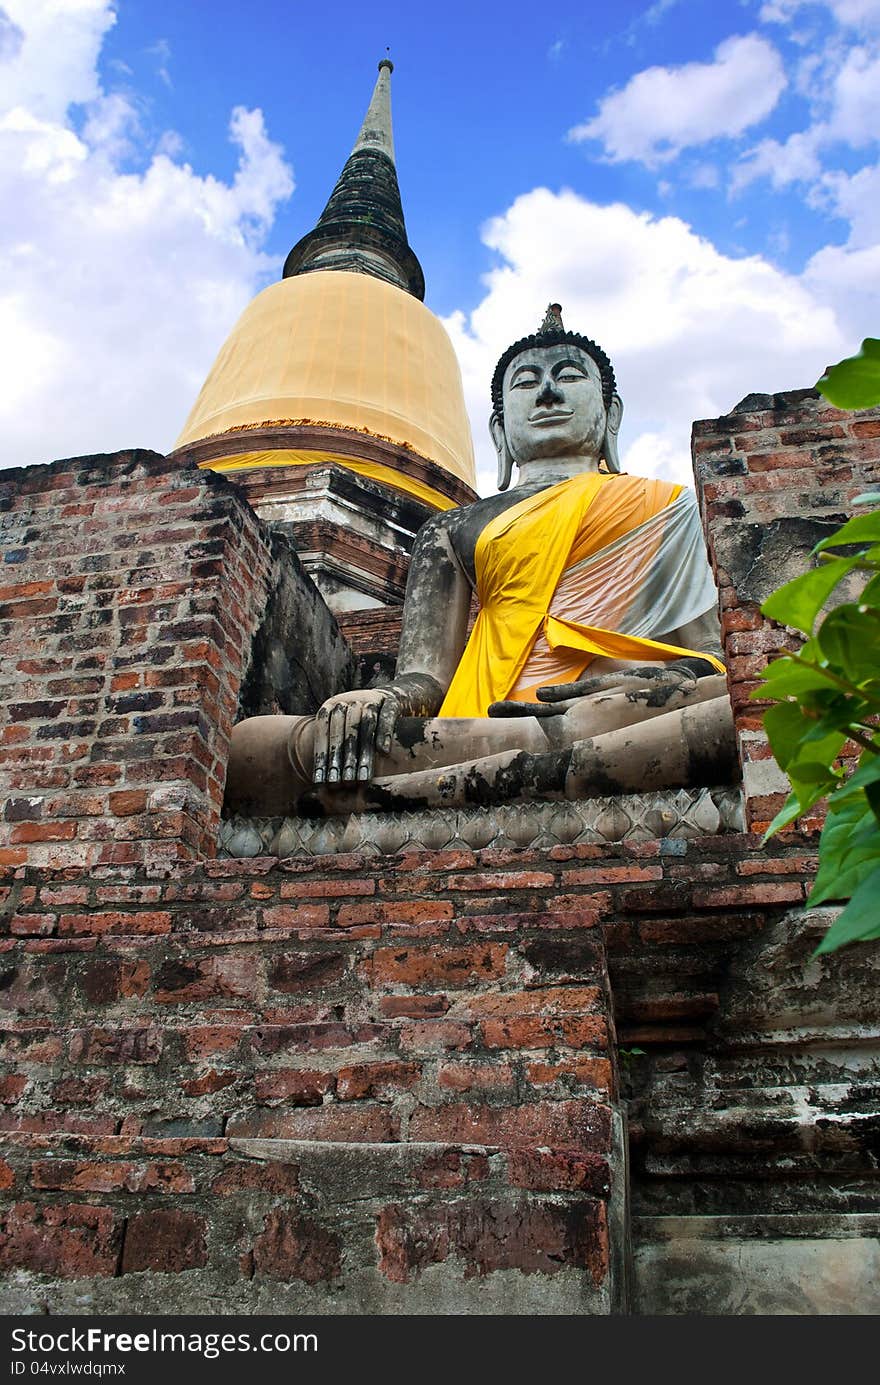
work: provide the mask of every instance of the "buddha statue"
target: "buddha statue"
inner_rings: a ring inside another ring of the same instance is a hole
[[[611,363],[596,343],[563,327],[560,306],[553,304],[537,332],[516,342],[503,353],[493,376],[490,429],[498,456],[499,493],[433,516],[420,530],[410,565],[396,675],[389,684],[330,697],[313,717],[258,717],[239,724],[233,734],[226,802],[234,811],[287,812],[308,797],[311,811],[387,810],[541,795],[572,796],[730,781],[736,761],[731,714],[723,674],[715,589],[708,563],[694,494],[679,484],[621,474],[617,442],[623,409]],[[468,638],[472,593],[477,592],[480,613]]]

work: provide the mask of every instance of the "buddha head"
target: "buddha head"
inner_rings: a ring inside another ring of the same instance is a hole
[[[490,429],[498,456],[498,488],[503,491],[509,486],[514,463],[521,467],[538,458],[584,456],[609,472],[620,472],[617,440],[623,405],[615,389],[614,371],[607,356],[593,341],[564,329],[559,304],[551,304],[537,333],[513,343],[502,356],[493,375]]]

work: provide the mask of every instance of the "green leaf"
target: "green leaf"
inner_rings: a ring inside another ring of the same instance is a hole
[[[860,409],[870,407],[880,402],[880,340],[868,338],[863,341],[860,353],[829,368],[817,383],[816,387],[833,406],[843,409]]]
[[[822,830],[819,847],[819,868],[807,902],[812,905],[831,900],[842,900],[851,897],[867,877],[880,866],[880,828],[863,795],[854,795],[842,808],[829,813]]]
[[[822,653],[830,665],[850,682],[859,685],[880,680],[880,642],[866,629],[866,619],[854,604],[848,603],[832,610],[822,624],[816,637]]]
[[[802,811],[798,797],[795,793],[791,793],[782,807],[768,826],[762,838],[762,844],[766,843],[768,839],[801,816]]]
[[[752,694],[753,697],[782,699],[812,691],[831,692],[836,693],[837,689],[824,670],[817,666],[794,657],[785,657],[774,661],[766,667],[763,673],[763,685]]]
[[[803,741],[810,729],[810,725],[797,704],[785,702],[769,708],[764,715],[764,728],[769,737],[775,760],[784,771],[796,757]]]
[[[865,751],[860,758],[858,767],[841,789],[841,794],[856,790],[863,790],[872,785],[880,783],[880,755]]]
[[[877,865],[871,874],[865,878],[842,913],[832,925],[815,951],[814,956],[830,953],[845,945],[858,941],[868,941],[880,938],[880,865]]]
[[[783,585],[764,602],[761,608],[762,612],[779,623],[810,633],[818,613],[825,604],[834,588],[858,562],[858,557],[833,559]]]
[[[858,606],[880,607],[880,574],[878,574],[868,580],[858,599]]]
[[[854,516],[830,536],[815,545],[813,552],[819,553],[829,548],[858,543],[877,543],[880,539],[880,511],[872,511],[871,513]]]

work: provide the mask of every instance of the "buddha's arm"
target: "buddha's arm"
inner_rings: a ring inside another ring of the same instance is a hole
[[[366,781],[372,778],[375,751],[389,752],[396,724],[401,716],[432,716],[438,711],[465,646],[471,590],[450,542],[447,514],[430,520],[420,531],[413,553],[405,597],[401,643],[394,679],[388,684],[335,696],[324,703],[316,716],[314,776],[315,783]]]

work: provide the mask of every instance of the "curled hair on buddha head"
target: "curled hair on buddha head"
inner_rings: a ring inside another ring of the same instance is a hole
[[[513,359],[526,350],[566,343],[578,347],[593,359],[600,372],[604,406],[608,410],[616,387],[614,371],[609,359],[603,350],[593,341],[579,334],[565,330],[563,325],[560,304],[554,303],[549,305],[538,331],[517,341],[507,348],[499,360],[492,378],[491,389],[493,411],[499,420],[503,420],[503,382],[506,369]]]

